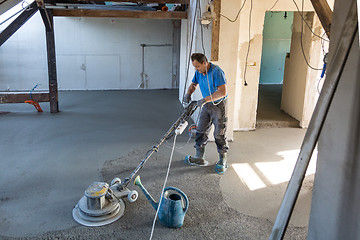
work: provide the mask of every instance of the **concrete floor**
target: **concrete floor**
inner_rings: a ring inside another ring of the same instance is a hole
[[[266,84],[268,85],[260,84],[259,87],[259,94],[258,101],[257,118],[256,127],[259,128],[290,127],[299,127],[299,121],[295,119],[283,111],[281,109],[282,84]]]
[[[71,210],[83,195],[85,189],[94,181],[108,181],[117,176],[121,178],[128,176],[143,158],[145,154],[163,135],[182,112],[175,90],[159,90],[155,91],[87,91],[59,92],[60,113],[49,114],[49,103],[40,103],[45,112],[38,114],[30,104],[0,104],[0,112],[10,112],[5,114],[0,114],[0,146],[1,150],[0,169],[0,239],[147,239],[150,235],[152,221],[155,211],[137,186],[129,186],[139,191],[139,199],[134,203],[126,203],[125,216],[108,226],[92,228],[80,226],[72,219]],[[168,182],[168,186],[178,187],[186,193],[190,201],[189,209],[186,215],[183,227],[179,229],[168,229],[157,223],[153,239],[268,239],[300,146],[306,130],[295,128],[265,128],[250,132],[238,132],[234,134],[235,141],[230,143],[229,161],[231,166],[226,175],[221,176],[213,173],[215,163],[217,159],[215,144],[210,142],[206,151],[206,158],[212,164],[208,167],[201,168],[184,165],[183,160],[186,155],[194,152],[192,141],[187,145],[188,136],[183,134],[178,138]],[[151,158],[140,172],[142,182],[155,199],[159,198],[161,187],[163,183],[170,154],[172,141],[160,146],[160,151]],[[306,239],[308,217],[310,206],[313,174],[310,172],[306,180],[286,235],[286,239]]]

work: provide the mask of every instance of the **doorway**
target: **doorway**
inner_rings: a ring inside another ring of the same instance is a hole
[[[292,34],[292,28],[294,12],[282,11],[271,11],[265,13],[264,27],[263,32],[263,42],[261,62],[260,71],[259,88],[257,114],[257,120],[256,127],[298,127],[299,123],[297,120],[280,110],[281,104],[282,89],[284,80],[284,70],[286,57],[290,54],[290,50]]]

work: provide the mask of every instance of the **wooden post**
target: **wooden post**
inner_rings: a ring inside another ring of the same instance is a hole
[[[48,11],[48,15],[50,22],[51,27],[50,31],[46,30],[47,55],[48,63],[49,88],[50,102],[50,111],[51,113],[55,113],[59,112],[58,101],[58,94],[57,79],[56,62],[55,43],[54,32],[53,21],[53,17],[52,10],[46,10],[44,11]]]
[[[51,21],[50,21],[47,9],[45,9],[45,7],[43,8],[39,8],[40,13],[44,23],[46,30],[47,31],[52,31],[52,28]]]
[[[181,29],[181,20],[172,20],[173,28],[173,37],[172,56],[172,88],[178,88],[179,86],[179,71],[180,53],[180,49]]]
[[[221,4],[221,0],[214,0],[213,5],[214,3],[214,11],[216,15],[216,17],[213,21],[212,32],[211,54],[211,60],[214,61],[218,61],[219,55],[219,43],[220,25],[220,20]]]

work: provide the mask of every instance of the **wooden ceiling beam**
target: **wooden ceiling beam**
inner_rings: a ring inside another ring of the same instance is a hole
[[[160,19],[187,19],[187,12],[177,11],[135,11],[113,10],[100,10],[78,9],[73,9],[69,10],[61,9],[53,9],[53,13],[54,17],[93,17],[116,18],[137,18]]]
[[[96,2],[121,2],[140,3],[158,3],[162,4],[166,3],[177,4],[190,4],[190,0],[113,0],[109,1],[105,0],[96,0]],[[64,1],[54,0],[45,0],[45,3],[49,3],[53,4],[57,3],[61,3]],[[79,2],[84,2],[88,0],[86,0],[76,0]]]
[[[190,0],[137,0],[139,1],[133,0],[112,0],[109,2],[124,2],[141,3],[166,3],[183,4],[190,4]],[[106,0],[95,0],[99,2],[105,1]],[[85,0],[78,0],[81,1],[87,1]]]

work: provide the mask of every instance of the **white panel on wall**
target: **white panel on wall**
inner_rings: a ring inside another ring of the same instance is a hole
[[[148,84],[148,88],[152,89],[155,88],[172,88],[172,46],[150,47],[145,47],[145,52],[144,71],[147,76]],[[155,59],[157,61],[155,65],[154,63]]]
[[[58,84],[59,90],[81,90],[85,89],[86,85],[85,80],[85,70],[86,72],[85,57],[83,56],[57,56],[57,64]]]
[[[84,40],[81,33],[83,28],[81,26],[82,22],[82,18],[64,17],[55,17],[54,20],[55,39],[56,51],[57,56],[60,55],[82,55],[84,51],[83,52],[83,47],[86,43],[85,38]]]
[[[86,56],[86,89],[89,90],[102,89],[100,90],[109,89],[120,89],[120,56],[105,56],[97,55],[95,56]]]

